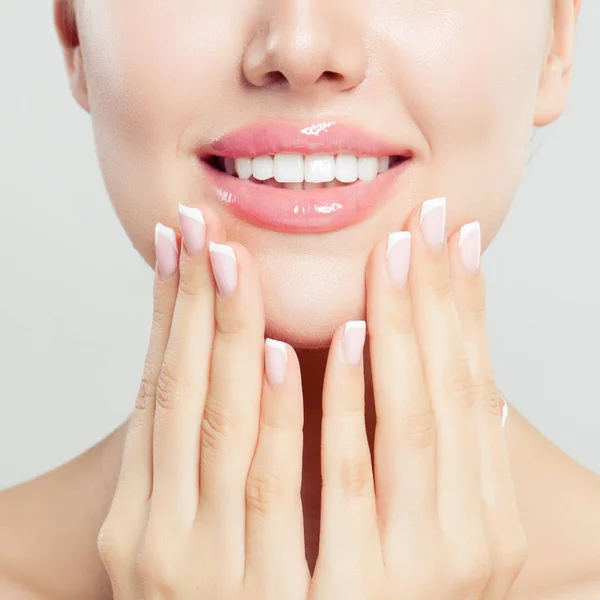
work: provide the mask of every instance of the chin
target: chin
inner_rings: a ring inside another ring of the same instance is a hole
[[[365,264],[361,261],[343,261],[331,259],[327,260],[293,261],[294,267],[287,263],[287,276],[277,277],[281,270],[271,266],[261,266],[261,273],[266,325],[265,336],[283,341],[298,349],[312,349],[328,347],[336,329],[348,320],[364,319],[365,311]]]

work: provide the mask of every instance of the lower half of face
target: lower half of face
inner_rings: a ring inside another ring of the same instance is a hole
[[[341,2],[334,0],[307,3],[301,12],[288,1],[213,0],[82,0],[79,25],[90,107],[102,173],[116,212],[134,245],[149,265],[155,266],[154,228],[157,221],[178,229],[178,203],[200,207],[209,206],[221,216],[228,238],[246,246],[260,267],[269,336],[303,347],[326,346],[335,328],[346,320],[363,318],[365,305],[365,265],[374,245],[393,231],[402,230],[412,207],[430,198],[447,197],[447,236],[466,222],[480,220],[484,250],[497,232],[515,195],[529,151],[539,75],[548,36],[545,1],[500,0],[482,3],[459,0]],[[316,212],[311,195],[314,220],[293,217],[278,218],[277,201],[304,206],[299,194],[315,194],[310,185],[290,182],[301,168],[306,179],[315,147],[320,155],[311,164],[326,179],[360,178],[340,193],[339,183],[317,184],[325,207],[336,209],[336,197],[349,201],[335,217]],[[369,155],[385,166],[396,150],[408,159],[376,174],[371,160],[352,161]],[[307,148],[291,153],[286,146],[291,138],[306,140]],[[355,207],[351,186],[370,187]],[[263,190],[268,186],[268,209],[257,208]],[[279,154],[301,154],[292,167]],[[232,161],[241,154],[260,161]],[[227,203],[234,189],[238,204]],[[230,142],[212,145],[225,134]],[[338,154],[349,155],[345,167]],[[344,123],[359,128],[347,132]]]

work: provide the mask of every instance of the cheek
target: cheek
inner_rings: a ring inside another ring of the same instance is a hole
[[[547,0],[521,1],[426,0],[402,11],[376,13],[372,31],[381,61],[380,70],[384,79],[392,82],[396,93],[388,96],[391,104],[402,102],[404,113],[398,117],[405,122],[414,121],[429,145],[429,160],[423,177],[429,178],[428,186],[437,194],[448,196],[448,226],[455,229],[468,220],[477,219],[481,221],[484,248],[490,243],[507,213],[521,179],[523,169],[529,155],[538,79],[544,57],[548,8]]]
[[[202,124],[194,133],[205,138],[209,133],[215,106],[232,115],[232,66],[239,62],[242,50],[231,41],[244,39],[231,31],[231,18],[225,7],[220,9],[207,0],[168,2],[161,0],[90,0],[83,15],[82,43],[97,152],[105,184],[118,216],[134,245],[149,264],[154,264],[153,230],[156,220],[175,227],[177,201],[186,202],[191,192],[190,161],[182,159],[181,138],[194,122]]]

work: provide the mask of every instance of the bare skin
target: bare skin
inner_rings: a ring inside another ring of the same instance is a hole
[[[267,299],[285,297],[287,311],[268,306],[270,334],[299,348],[305,408],[303,484],[302,491],[309,567],[314,568],[319,537],[321,400],[326,351],[316,349],[344,319],[359,318],[363,303],[361,276],[365,255],[391,222],[401,221],[414,199],[438,195],[426,189],[428,181],[442,181],[454,199],[449,208],[450,228],[471,218],[481,220],[484,247],[490,243],[510,205],[526,153],[530,123],[542,126],[557,120],[565,106],[569,84],[574,22],[579,10],[579,1],[557,0],[553,42],[546,57],[540,51],[546,33],[537,15],[544,2],[489,2],[488,12],[477,12],[477,4],[456,2],[455,21],[433,18],[434,13],[407,12],[400,21],[385,12],[392,4],[380,2],[379,24],[395,22],[403,36],[381,29],[374,38],[389,43],[378,49],[381,64],[403,64],[402,73],[387,88],[407,94],[406,102],[382,107],[382,123],[367,110],[368,102],[347,107],[350,114],[368,115],[371,128],[380,130],[408,107],[424,107],[424,112],[403,116],[423,126],[423,132],[407,127],[403,132],[425,158],[427,145],[435,147],[437,162],[430,159],[426,173],[407,194],[400,194],[373,223],[351,236],[333,235],[311,253],[255,232],[223,214],[226,228],[261,260]],[[174,12],[142,11],[138,0],[89,1],[80,30],[66,17],[65,0],[55,0],[58,29],[75,100],[94,116],[101,161],[111,197],[126,231],[148,264],[155,264],[150,232],[158,215],[169,223],[180,191],[150,177],[166,159],[162,148],[175,146],[168,134],[191,121],[221,101],[220,89],[207,90],[204,81],[214,81],[235,62],[230,57],[242,44],[239,30],[222,41],[207,36],[207,43],[231,43],[214,64],[201,65],[207,72],[198,72],[197,56],[182,44],[151,46],[137,54],[145,32],[161,27],[180,34],[189,20]],[[97,535],[114,495],[127,423],[79,457],[45,475],[0,494],[0,595],[16,600],[76,600],[112,598],[110,583],[98,554]],[[511,600],[585,600],[600,597],[600,478],[578,464],[547,440],[511,406],[507,431],[507,441],[522,520],[529,544],[529,557],[509,596]],[[327,66],[323,58],[327,50],[308,45],[309,61],[302,63],[286,44],[296,23],[293,12],[279,14],[281,46],[275,47],[293,92],[307,92],[303,85]],[[302,283],[303,273],[330,267],[324,256],[339,260],[331,277],[323,277],[313,296],[331,300],[300,338],[294,323],[306,321],[307,307],[301,295],[288,293]],[[119,33],[106,28],[115,22],[126,32],[111,61],[102,49],[105,36]],[[491,69],[488,85],[477,89],[482,95],[464,95],[464,82],[483,69]],[[270,66],[258,60],[246,60],[246,76],[258,88]],[[372,452],[375,423],[373,393],[367,386],[365,418]],[[508,49],[504,43],[508,30],[513,36],[513,12],[523,9],[523,32]],[[344,85],[357,84],[363,74],[351,69],[361,61],[340,62]],[[225,114],[240,114],[246,98],[229,92]],[[347,56],[356,56],[355,34],[334,40]],[[452,70],[418,69],[423,59],[439,66],[450,48]],[[331,14],[315,12],[308,14],[310,27],[329,27]],[[361,12],[367,3],[347,3],[353,26],[363,22]],[[484,48],[482,53],[436,43],[451,40]],[[293,264],[298,281],[277,278],[278,270]],[[476,133],[493,122],[491,142],[485,144]],[[229,16],[214,6],[215,32]],[[508,149],[509,162],[500,165],[497,160],[497,148]],[[522,78],[513,78],[515,59],[523,63]],[[134,85],[122,90],[121,66]],[[343,315],[333,299],[349,296]],[[508,90],[502,102],[493,102],[499,88]],[[212,132],[208,118],[194,130]],[[259,36],[248,47],[260,56]],[[189,48],[196,50],[197,34],[191,31]],[[455,131],[464,131],[464,144],[456,144]],[[331,29],[341,36],[354,32],[349,28]],[[454,36],[444,28],[458,23]],[[445,100],[461,93],[461,103]],[[440,119],[428,122],[427,109]],[[197,187],[190,185],[190,197],[196,197]],[[356,283],[348,295],[347,281]],[[205,7],[197,1],[198,17]],[[371,381],[367,355],[367,384]],[[168,75],[170,87],[161,85]],[[436,92],[419,96],[425,90]]]
[[[120,458],[127,426],[127,422],[88,451],[52,472],[0,494],[0,529],[3,533],[0,548],[0,589],[12,600],[103,600],[112,598],[110,582],[98,555],[97,535],[112,500],[120,466]],[[510,600],[591,600],[598,597],[600,588],[600,478],[577,463],[544,437],[516,410],[510,405],[507,432],[507,440],[518,498],[519,509],[529,545],[529,557],[511,592]],[[305,387],[305,435],[302,497],[304,509],[307,558],[312,572],[318,551],[320,500],[320,404],[316,399],[321,397],[320,379],[303,377],[303,381],[316,382]],[[299,352],[303,373],[323,373],[324,352]],[[366,403],[366,422],[371,449],[374,429],[373,397],[368,388]]]

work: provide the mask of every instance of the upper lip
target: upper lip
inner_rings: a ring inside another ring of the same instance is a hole
[[[333,119],[311,122],[268,121],[256,123],[225,134],[211,143],[196,149],[197,156],[203,160],[215,156],[227,158],[249,158],[280,153],[316,154],[318,153],[333,154],[344,152],[361,156],[400,156],[410,158],[413,154],[408,146],[396,143],[384,137],[373,134],[359,126]]]

